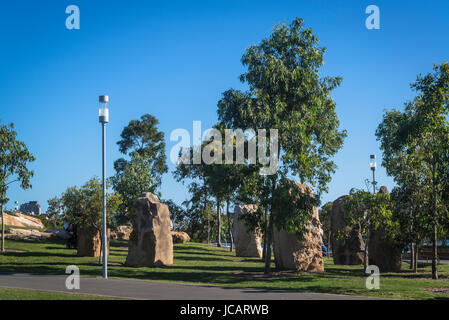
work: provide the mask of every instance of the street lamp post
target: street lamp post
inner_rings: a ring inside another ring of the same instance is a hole
[[[370,167],[373,173],[373,182],[372,180],[373,188],[373,194],[377,193],[376,192],[376,183],[375,179],[376,161],[376,155],[370,155]]]
[[[106,125],[109,121],[109,107],[108,109],[109,98],[107,95],[99,96],[100,107],[99,112],[99,121],[102,125],[102,184],[103,192],[102,196],[103,204],[103,245],[103,278],[107,280],[107,234],[106,203]]]

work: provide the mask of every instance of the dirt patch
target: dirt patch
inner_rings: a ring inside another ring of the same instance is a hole
[[[435,293],[448,294],[449,296],[449,287],[434,287],[432,288],[428,288],[425,290],[430,291]]]

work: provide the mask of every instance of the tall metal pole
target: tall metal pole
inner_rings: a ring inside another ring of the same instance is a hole
[[[103,195],[103,278],[106,279],[108,278],[107,273],[107,255],[108,257],[107,250],[108,252],[107,243],[107,227],[106,222],[107,224],[106,213],[106,140],[106,124],[104,121],[102,124],[102,145],[103,149],[102,156],[102,161]]]
[[[106,96],[100,96],[99,99],[101,106],[99,110],[99,121],[102,125],[102,186],[103,192],[102,196],[103,204],[103,230],[102,235],[103,243],[102,241],[103,263],[103,278],[107,280],[107,271],[108,241],[107,236],[106,201],[106,125],[109,121],[109,111],[108,107],[109,97],[105,95]]]
[[[377,193],[376,192],[375,185],[376,185],[375,178],[375,170],[374,168],[372,169],[373,175],[373,194]]]

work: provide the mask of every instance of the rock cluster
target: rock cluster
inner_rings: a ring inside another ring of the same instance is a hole
[[[332,206],[331,223],[331,246],[333,253],[333,259],[335,264],[340,265],[356,265],[363,264],[364,260],[364,256],[365,244],[360,231],[360,225],[351,228],[351,227],[347,225],[347,219],[348,215],[344,207],[344,205],[349,196],[345,195],[334,201]],[[342,233],[348,233],[349,237],[343,240],[337,236]]]
[[[189,242],[191,238],[190,237],[186,232],[171,232],[172,237],[173,241],[173,243],[179,244],[180,243],[185,243]]]
[[[261,239],[260,228],[256,227],[255,231],[250,231],[245,221],[242,216],[244,214],[256,214],[258,207],[254,204],[248,204],[244,205],[236,205],[234,211],[233,227],[232,229],[235,246],[236,256],[241,257],[254,257],[261,258],[262,256]]]
[[[128,226],[118,226],[116,230],[115,231],[111,231],[111,239],[116,240],[129,240],[131,232],[132,232],[132,227]]]
[[[126,259],[125,265],[136,267],[146,267],[168,265],[173,264],[173,242],[170,228],[171,222],[168,208],[165,204],[161,203],[157,197],[151,193],[145,193],[136,199],[131,209],[131,213],[133,225],[133,229],[130,237],[128,255]]]
[[[293,233],[289,233],[284,230],[278,230],[275,226],[273,232],[273,245],[276,267],[281,270],[286,269],[310,272],[324,272],[324,265],[322,255],[322,246],[321,225],[317,208],[313,207],[312,217],[301,240]],[[295,186],[304,194],[313,197],[313,191],[309,186],[295,182]]]

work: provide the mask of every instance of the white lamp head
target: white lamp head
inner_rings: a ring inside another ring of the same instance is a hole
[[[108,123],[109,121],[109,110],[108,106],[109,100],[109,96],[105,95],[101,95],[103,96],[99,96],[100,107],[99,110],[99,122],[102,123]]]

